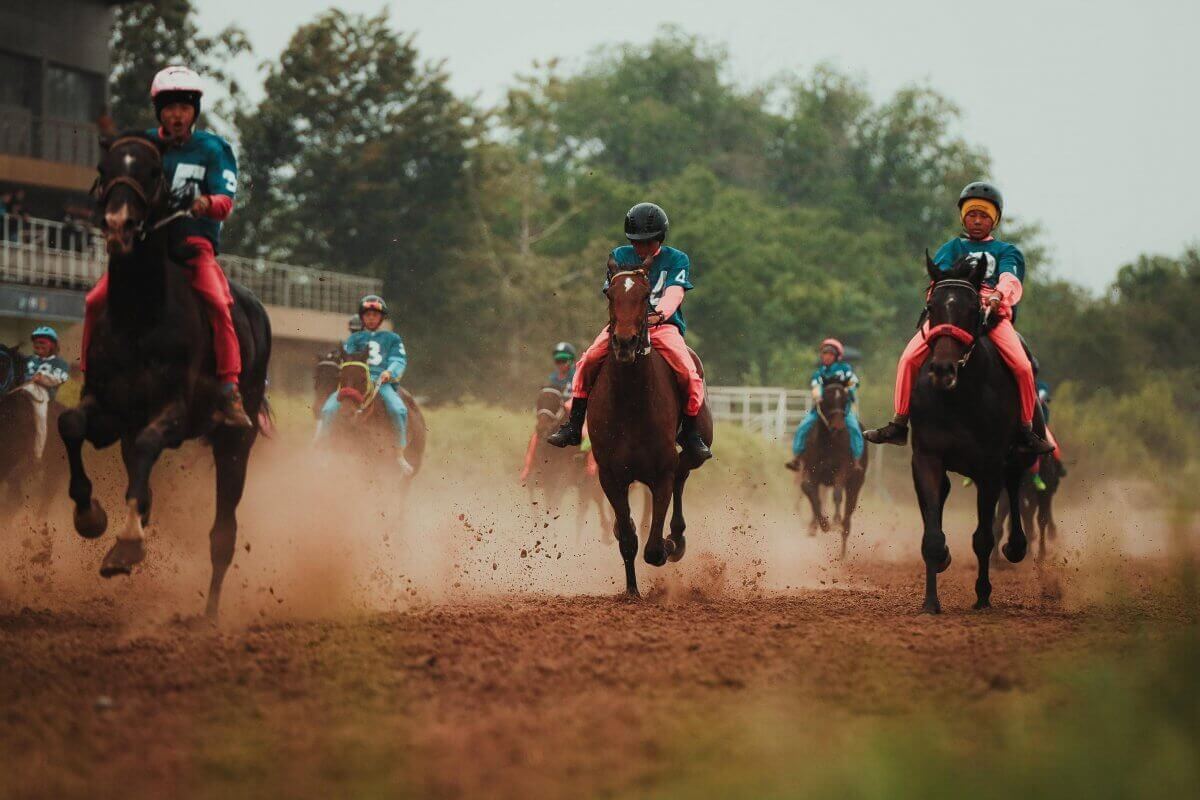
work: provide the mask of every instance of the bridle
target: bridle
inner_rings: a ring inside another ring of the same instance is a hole
[[[135,144],[143,147],[152,154],[153,159],[159,168],[158,178],[155,182],[152,192],[148,193],[142,183],[129,175],[119,175],[103,183],[98,175],[92,189],[102,207],[106,205],[111,194],[118,186],[128,187],[146,207],[147,216],[137,226],[138,237],[142,239],[178,218],[189,215],[189,210],[181,210],[159,220],[147,229],[147,224],[151,214],[158,205],[166,191],[165,176],[162,169],[162,155],[157,146],[145,139],[137,136],[124,136],[113,141],[108,149],[109,153],[126,144]]]
[[[339,382],[338,399],[352,399],[357,405],[355,415],[364,415],[372,409],[374,401],[377,397],[381,387],[371,378],[369,365],[363,361],[352,360],[342,362],[339,366]],[[342,386],[340,373],[347,368],[360,368],[364,371],[367,388],[365,395],[356,389]]]
[[[827,430],[832,431],[832,429],[829,420],[821,406],[821,401],[817,401],[814,406],[815,409],[819,418]],[[845,387],[846,386],[839,381],[837,385],[842,386],[844,391],[846,391]],[[845,413],[845,407],[842,410],[843,416]]]
[[[651,350],[649,334],[649,315],[651,310],[650,295],[648,293],[646,306],[643,311],[637,336],[639,344],[636,355],[648,355]],[[637,280],[646,281],[648,287],[648,270],[643,267],[613,273],[610,271],[608,278],[610,288],[620,277],[630,281]],[[610,323],[610,339],[616,336]]]
[[[925,341],[931,343],[938,338],[945,336],[956,339],[968,348],[962,357],[954,363],[957,369],[964,368],[973,353],[978,340],[978,332],[972,333],[959,326],[948,323],[932,326],[924,335]],[[966,289],[970,292],[972,307],[978,308],[980,304],[980,291],[974,284],[966,280],[955,278],[950,278],[936,282],[930,290],[930,297],[926,305],[926,317],[931,314],[931,303],[934,292],[941,288],[955,288]]]

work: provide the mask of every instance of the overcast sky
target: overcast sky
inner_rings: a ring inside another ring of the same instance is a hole
[[[971,3],[943,0],[475,0],[393,0],[387,5],[396,28],[414,33],[422,56],[446,61],[455,91],[490,102],[501,98],[512,76],[535,60],[558,56],[570,66],[581,64],[595,47],[616,42],[647,42],[668,22],[729,48],[734,80],[749,85],[826,61],[865,79],[872,92],[882,99],[907,83],[926,82],[963,108],[962,133],[991,152],[995,175],[1012,214],[1044,223],[1055,273],[1099,290],[1111,280],[1119,266],[1142,252],[1176,253],[1200,239],[1196,193],[1200,183],[1200,91],[1200,3],[1196,0],[1108,0],[1001,0]],[[375,13],[385,5],[381,0],[198,0],[201,27],[209,32],[235,21],[249,33],[259,61],[277,56],[296,27],[332,5],[351,11]],[[256,99],[261,77],[249,61],[238,69]]]

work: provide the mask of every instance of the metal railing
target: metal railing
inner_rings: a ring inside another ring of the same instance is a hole
[[[0,153],[34,158],[89,167],[94,167],[100,158],[98,126],[87,122],[36,116],[27,109],[13,106],[0,106]]]
[[[0,281],[33,286],[85,290],[94,285],[106,268],[107,258],[103,239],[97,230],[78,222],[64,223],[35,218],[0,215]],[[312,310],[351,314],[362,295],[382,292],[382,281],[378,279],[231,255],[223,255],[219,258],[229,277],[253,291],[265,304]]]
[[[788,438],[812,406],[811,390],[796,390],[777,387],[708,386],[708,402],[716,422],[732,422],[750,430],[757,430],[766,440],[780,440]]]

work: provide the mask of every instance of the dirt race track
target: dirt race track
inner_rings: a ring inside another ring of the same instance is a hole
[[[510,517],[509,528],[461,498],[463,512],[445,515],[436,532],[462,543],[414,567],[413,531],[434,523],[410,518],[399,554],[386,543],[356,555],[298,543],[272,550],[260,534],[239,551],[241,581],[231,581],[225,618],[217,629],[196,619],[206,566],[201,542],[171,551],[161,539],[151,549],[158,562],[123,583],[101,583],[91,573],[101,546],[71,539],[51,549],[33,535],[18,552],[26,565],[0,598],[0,797],[375,796],[503,797],[684,795],[692,762],[728,759],[733,770],[757,737],[798,736],[818,759],[875,722],[939,710],[966,719],[1036,689],[1047,668],[1129,648],[1137,630],[1168,631],[1184,626],[1196,612],[1181,595],[1161,590],[1170,569],[1164,558],[1141,554],[1120,565],[1078,567],[1061,554],[1040,570],[1031,563],[994,573],[996,609],[972,613],[974,564],[965,536],[950,537],[956,561],[943,580],[943,616],[919,616],[921,565],[911,533],[897,550],[863,544],[845,566],[829,562],[832,542],[767,528],[747,536],[744,518],[723,520],[730,548],[703,545],[696,516],[686,569],[653,573],[639,565],[647,598],[634,603],[614,596],[620,558],[607,544]],[[884,540],[891,513],[864,514],[865,542]],[[1125,597],[1117,606],[1103,601],[1114,577]],[[492,583],[505,573],[523,575],[514,582]],[[242,530],[262,520],[251,508]],[[361,565],[382,562],[387,576]]]

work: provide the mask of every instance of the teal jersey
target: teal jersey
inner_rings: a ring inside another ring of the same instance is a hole
[[[844,361],[836,361],[830,365],[819,364],[812,377],[811,382],[812,387],[823,387],[827,381],[841,382],[848,388],[852,399],[856,399],[856,391],[859,380],[852,366]]]
[[[52,387],[46,387],[51,399],[55,398],[59,386],[69,380],[69,366],[65,359],[57,355],[44,358],[33,356],[27,361],[25,380],[30,382],[36,375],[41,374],[55,383]]]
[[[673,286],[679,286],[688,291],[694,288],[690,278],[690,259],[685,252],[664,245],[653,261],[649,274],[651,290],[650,304],[656,307],[666,289]],[[641,268],[642,262],[631,245],[619,246],[610,252],[610,256],[621,270]],[[681,307],[665,323],[675,325],[682,334],[686,333],[686,324]],[[606,293],[609,285],[606,280],[604,288]]]
[[[955,262],[964,255],[975,255],[986,259],[987,267],[983,281],[984,286],[995,288],[1000,276],[1004,274],[1012,274],[1023,284],[1026,270],[1025,258],[1019,248],[1012,244],[998,240],[976,241],[961,236],[948,241],[939,248],[932,260],[941,271],[949,271]]]
[[[188,184],[194,184],[202,195],[224,195],[234,199],[237,187],[237,163],[232,147],[222,137],[207,131],[195,130],[190,138],[181,145],[169,144],[164,155],[164,169],[170,192],[182,191]],[[213,219],[188,217],[176,223],[186,236],[200,236],[212,242],[215,251],[219,252],[221,222]],[[162,141],[156,128],[147,132],[154,141]]]
[[[407,353],[401,337],[396,332],[379,329],[372,331],[365,330],[353,333],[346,341],[343,348],[346,353],[351,355],[365,351],[365,359],[373,380],[377,380],[384,371],[391,373],[392,380],[398,382],[406,369],[407,361]]]

